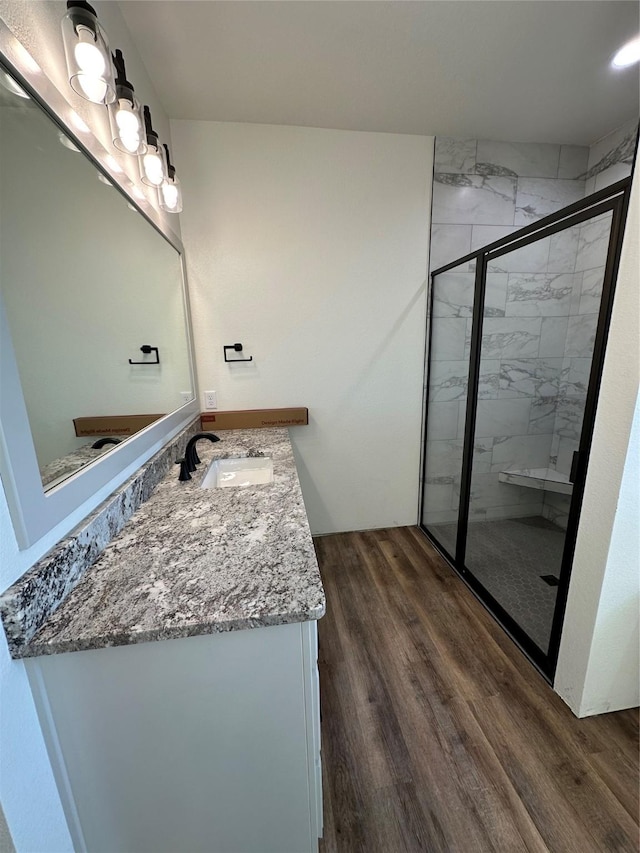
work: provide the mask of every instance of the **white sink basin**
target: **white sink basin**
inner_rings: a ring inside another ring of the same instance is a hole
[[[265,484],[273,482],[273,462],[271,457],[242,457],[213,460],[201,484],[201,488],[211,488],[246,487],[259,484]]]

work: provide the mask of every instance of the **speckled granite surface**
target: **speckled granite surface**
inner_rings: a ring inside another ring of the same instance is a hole
[[[220,443],[200,442],[197,450],[203,462],[189,483],[178,482],[177,469],[171,470],[58,608],[27,645],[21,646],[16,655],[22,657],[89,649],[317,619],[325,613],[325,599],[288,434],[286,429],[220,431]],[[245,488],[199,489],[209,462],[216,457],[270,455],[274,463],[274,483]]]
[[[74,473],[113,448],[115,445],[109,444],[99,449],[94,449],[91,443],[87,443],[66,455],[47,464],[40,469],[43,487],[51,487]]]
[[[79,581],[87,570],[142,503],[147,500],[155,487],[169,470],[173,471],[175,460],[184,455],[184,448],[190,436],[199,430],[200,421],[197,417],[189,426],[167,444],[77,526],[66,538],[62,540],[0,596],[0,614],[12,657],[21,657],[21,651],[29,642],[43,623],[57,608]]]

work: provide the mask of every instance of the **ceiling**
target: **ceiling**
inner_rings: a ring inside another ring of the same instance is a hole
[[[638,67],[615,72],[608,65],[614,50],[639,31],[639,3],[610,0],[384,0],[122,0],[120,8],[168,115],[172,118],[281,124],[355,130],[561,143],[589,144],[638,113],[639,93]]]

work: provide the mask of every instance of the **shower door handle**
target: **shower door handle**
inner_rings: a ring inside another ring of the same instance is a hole
[[[574,451],[573,454],[569,478],[570,483],[574,483],[576,479],[579,464],[581,455],[579,451]]]

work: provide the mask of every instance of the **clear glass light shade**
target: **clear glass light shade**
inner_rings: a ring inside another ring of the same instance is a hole
[[[628,67],[640,61],[640,35],[634,39],[628,42],[621,48],[617,52],[613,58],[612,65],[616,68],[623,68]]]
[[[106,37],[95,16],[86,10],[71,7],[62,20],[62,33],[70,85],[78,95],[94,103],[105,104],[113,103],[115,96],[115,86],[110,52]]]
[[[145,153],[147,149],[143,120],[140,106],[137,101],[126,98],[120,98],[109,104],[108,109],[112,138],[114,145],[119,151],[133,155],[140,155]]]
[[[156,187],[160,187],[165,179],[167,171],[166,169],[164,153],[161,147],[148,143],[146,152],[139,157],[140,167],[140,173],[142,182],[148,186]]]
[[[175,176],[172,178],[166,178],[158,189],[159,202],[161,209],[170,213],[181,213],[183,208],[182,201],[182,195],[180,182]]]

